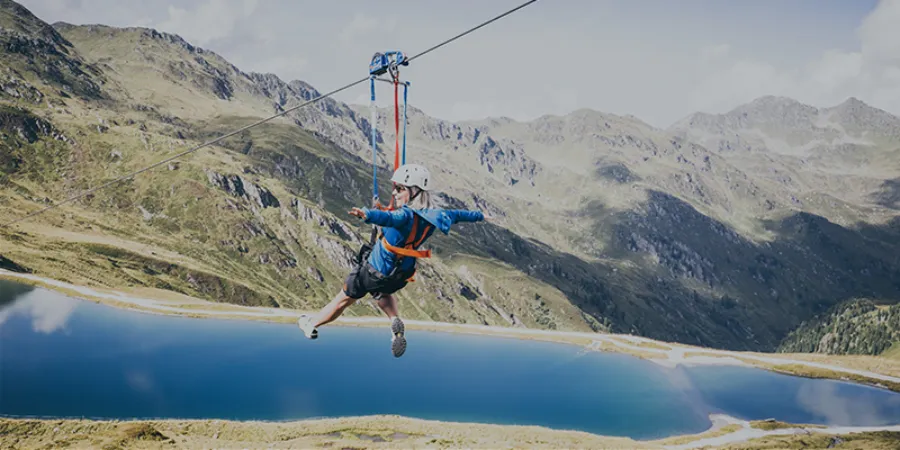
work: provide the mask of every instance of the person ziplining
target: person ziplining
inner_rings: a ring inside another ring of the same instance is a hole
[[[372,117],[371,139],[373,152],[373,208],[352,208],[348,213],[373,226],[370,242],[361,247],[354,267],[347,278],[342,289],[331,302],[323,307],[317,316],[303,315],[298,319],[298,325],[308,339],[318,339],[318,328],[337,319],[345,309],[367,295],[373,295],[379,307],[391,321],[391,349],[394,356],[399,357],[405,353],[407,345],[404,323],[400,317],[394,294],[413,281],[418,259],[431,257],[431,250],[418,250],[437,229],[447,235],[452,225],[462,222],[479,222],[487,219],[481,211],[443,209],[433,207],[430,194],[433,181],[428,170],[422,165],[406,163],[406,110],[408,82],[404,82],[404,96],[403,115],[404,121],[402,155],[400,150],[398,89],[399,83],[399,65],[409,65],[402,52],[394,51],[374,55],[369,67]],[[378,199],[377,168],[375,83],[377,76],[387,72],[391,74],[395,95],[395,142],[394,171],[391,181],[393,186],[390,204],[384,207]],[[381,227],[381,237],[376,240],[377,227]]]

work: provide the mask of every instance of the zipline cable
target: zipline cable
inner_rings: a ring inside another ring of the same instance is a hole
[[[480,24],[449,39],[411,57],[406,61],[410,62],[457,39],[470,33],[519,10],[537,1],[538,0],[530,0],[506,12]]]
[[[27,215],[21,218],[5,224],[4,227],[7,227],[62,205],[90,194],[96,191],[133,177],[139,174],[196,151],[225,139],[262,124],[287,113],[316,102],[329,96],[347,89],[367,80],[367,77],[349,84],[297,106],[290,108],[279,114],[263,119],[239,129],[221,136],[217,138],[206,142],[198,146],[131,173],[108,182],[100,186],[88,190],[82,193]]]
[[[292,107],[270,117],[263,119],[204,143],[200,145],[124,176],[118,178],[49,206],[3,225],[5,228],[57,207],[88,195],[94,192],[133,177],[139,174],[216,143],[298,109],[315,103],[366,81],[371,78],[367,76],[296,106]],[[533,3],[538,0],[530,0],[522,4],[438,44],[409,58],[410,62],[493,22],[498,20]]]

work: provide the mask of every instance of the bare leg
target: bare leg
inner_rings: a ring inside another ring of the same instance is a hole
[[[404,354],[407,346],[407,342],[405,336],[405,327],[402,320],[399,317],[396,300],[393,295],[385,295],[378,301],[378,305],[391,320],[392,339],[391,344],[392,351],[395,357],[399,357]]]
[[[392,319],[399,316],[396,299],[391,295],[383,295],[378,301],[378,305],[385,313],[389,319]]]
[[[313,325],[316,328],[336,320],[343,312],[346,308],[352,305],[357,300],[347,296],[342,289],[334,298],[330,303],[323,307],[319,314],[318,322]]]

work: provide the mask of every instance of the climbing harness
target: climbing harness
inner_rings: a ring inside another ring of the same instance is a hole
[[[390,244],[386,239],[383,234],[381,236],[382,244],[386,250],[397,255],[397,260],[394,268],[394,272],[387,277],[392,278],[398,275],[405,277],[399,271],[402,262],[405,257],[420,258],[431,258],[431,249],[421,250],[416,250],[423,242],[430,230],[431,225],[426,225],[419,239],[416,241],[417,227],[417,222],[414,218],[411,231],[402,247],[397,247]],[[404,280],[407,282],[415,282],[414,276],[416,271],[415,268],[412,273]]]
[[[410,232],[401,248],[390,244],[382,233],[380,237],[382,244],[386,250],[398,256],[391,274],[387,274],[386,278],[391,279],[402,279],[407,282],[414,282],[415,268],[408,276],[399,271],[403,261],[406,257],[417,258],[431,258],[431,249],[421,250],[416,250],[424,241],[432,227],[430,224],[426,224],[422,231],[421,235],[416,239],[417,233],[418,221],[414,220]]]

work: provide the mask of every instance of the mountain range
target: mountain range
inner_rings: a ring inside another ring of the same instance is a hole
[[[411,106],[407,124],[409,160],[426,165],[434,175],[439,206],[483,210],[496,219],[490,223],[462,224],[428,242],[435,256],[421,263],[417,279],[399,296],[402,315],[415,319],[554,329],[608,331],[726,349],[773,351],[800,325],[838,305],[861,298],[883,305],[900,301],[900,118],[853,98],[833,107],[817,108],[788,98],[765,96],[723,114],[695,113],[662,130],[635,118],[582,109],[563,116],[548,115],[526,122],[503,118],[456,122],[437,119]],[[372,179],[369,108],[327,98],[14,226],[0,230],[0,266],[91,286],[140,291],[157,289],[228,303],[317,310],[339,290],[356,252],[371,230],[346,213],[351,206],[366,206],[371,198]],[[0,218],[4,223],[321,95],[306,82],[242,71],[217,54],[155,29],[45,23],[12,0],[0,0],[0,171]],[[394,139],[392,110],[379,109],[377,129],[379,196],[388,198]],[[381,313],[363,301],[347,311],[354,316]]]

